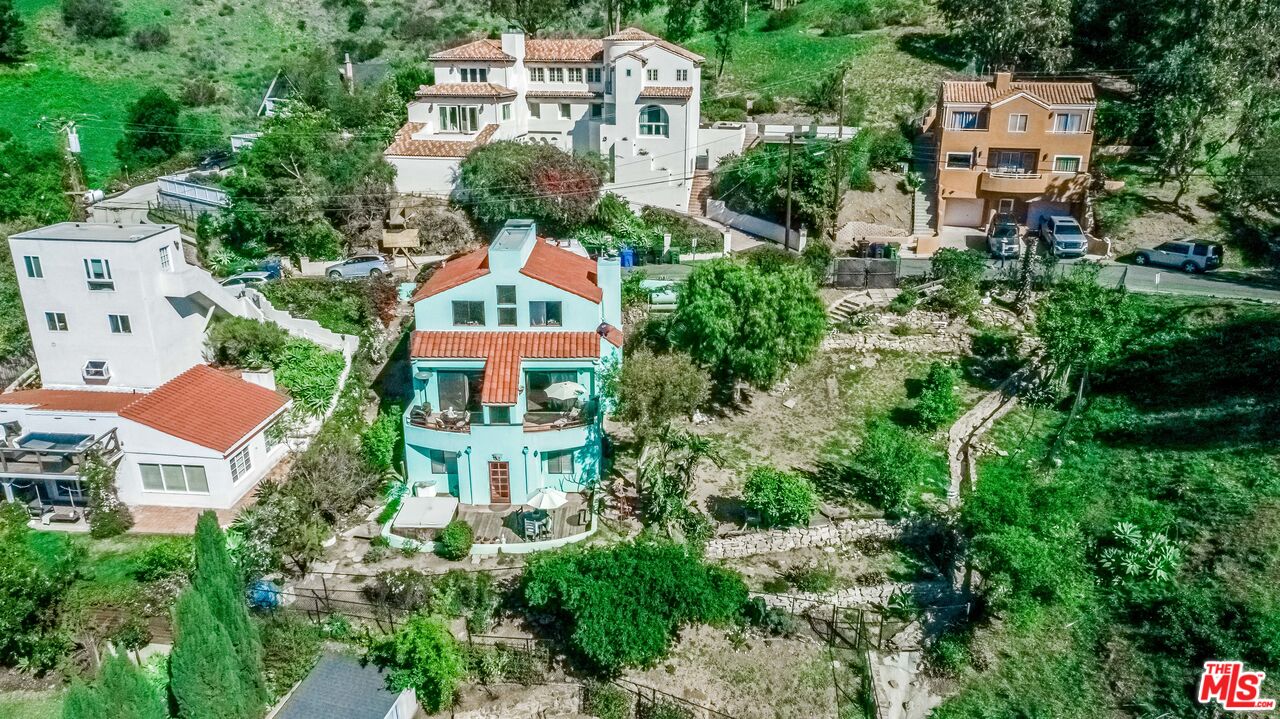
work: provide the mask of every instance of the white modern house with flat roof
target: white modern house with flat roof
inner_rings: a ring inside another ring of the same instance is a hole
[[[270,373],[235,373],[204,365],[204,341],[209,322],[218,315],[255,316],[245,298],[233,296],[202,269],[186,263],[177,226],[63,223],[13,235],[9,240],[39,371],[39,386],[0,394],[0,497],[29,504],[34,518],[76,521],[86,499],[80,472],[92,454],[116,466],[118,495],[127,504],[229,509],[245,497],[287,451],[274,427],[290,405],[290,399],[276,390]]]
[[[632,27],[602,39],[535,39],[515,30],[432,54],[436,84],[421,87],[408,109],[408,120],[384,154],[397,171],[396,189],[400,192],[448,196],[456,190],[459,163],[475,148],[500,139],[552,145],[570,153],[597,152],[608,160],[613,174],[605,188],[633,203],[688,212],[694,173],[713,169],[724,155],[742,150],[746,131],[741,127],[701,127],[700,117],[701,56]]]

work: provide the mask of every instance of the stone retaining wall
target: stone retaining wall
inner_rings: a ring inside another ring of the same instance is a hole
[[[935,353],[958,354],[968,351],[970,340],[967,335],[938,334],[918,335],[900,337],[888,334],[868,333],[857,334],[832,334],[823,339],[821,346],[822,351],[843,350],[866,351],[880,350],[908,352],[926,354]]]
[[[789,551],[807,547],[820,547],[844,545],[860,539],[870,538],[886,540],[901,538],[905,528],[904,523],[880,519],[846,519],[824,526],[812,528],[793,528],[785,530],[769,530],[711,540],[707,545],[705,554],[708,559],[723,559],[738,558],[770,553]]]
[[[760,593],[750,593],[754,597],[759,597],[769,606],[779,608],[794,614],[801,614],[814,609],[830,609],[833,605],[840,608],[851,608],[870,605],[885,606],[896,592],[914,595],[921,604],[934,601],[949,591],[949,585],[943,581],[930,582],[901,582],[862,587],[849,588],[827,593],[797,593],[784,595]]]

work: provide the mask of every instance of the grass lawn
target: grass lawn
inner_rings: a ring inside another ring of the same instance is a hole
[[[35,691],[20,690],[9,692],[0,693],[0,716],[10,719],[56,719],[62,715],[62,706],[64,698],[64,692],[57,690]]]

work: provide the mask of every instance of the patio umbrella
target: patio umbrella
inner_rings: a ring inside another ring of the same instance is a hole
[[[579,383],[568,381],[551,384],[547,387],[545,391],[546,396],[550,399],[558,401],[566,401],[574,399],[587,392],[586,388]]]
[[[550,510],[559,508],[567,504],[567,497],[565,493],[559,490],[548,488],[541,488],[531,495],[525,506],[540,510]]]

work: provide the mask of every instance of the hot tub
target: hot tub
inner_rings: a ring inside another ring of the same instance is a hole
[[[16,444],[23,449],[40,450],[58,450],[75,451],[87,448],[94,439],[93,435],[81,434],[34,432],[23,435]]]

